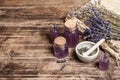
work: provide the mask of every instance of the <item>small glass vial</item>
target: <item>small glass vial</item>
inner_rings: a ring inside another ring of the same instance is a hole
[[[57,25],[53,25],[50,29],[50,32],[51,42],[54,43],[54,39],[58,36],[60,35],[59,31],[57,27]]]
[[[109,58],[104,54],[103,53],[100,57],[99,62],[99,69],[105,71],[109,69]]]
[[[53,45],[54,49],[54,55],[58,58],[65,58],[68,54],[68,47],[66,41],[66,39],[64,37],[60,36],[58,37],[56,37],[54,41],[54,47]]]
[[[65,24],[64,35],[67,40],[68,46],[70,47],[74,47],[78,44],[79,40],[79,32],[77,26],[76,27],[77,20],[78,19],[75,18],[71,19],[65,22]]]

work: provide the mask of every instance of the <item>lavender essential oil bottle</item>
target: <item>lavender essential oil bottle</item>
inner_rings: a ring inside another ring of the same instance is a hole
[[[65,22],[64,35],[67,40],[68,46],[70,47],[74,47],[78,44],[79,40],[79,34],[77,26],[76,27],[77,20],[78,19],[74,18],[72,19],[71,19]]]
[[[51,26],[50,30],[50,34],[51,42],[54,43],[54,39],[58,36],[60,35],[59,31],[57,27],[57,25],[52,25],[54,26]]]
[[[104,54],[103,53],[100,57],[99,64],[99,69],[105,71],[109,69],[109,61],[108,57]]]
[[[67,43],[65,38],[61,36],[57,37],[56,37],[54,41],[54,47],[53,45],[54,51],[54,55],[58,58],[65,58],[68,54],[68,48]]]

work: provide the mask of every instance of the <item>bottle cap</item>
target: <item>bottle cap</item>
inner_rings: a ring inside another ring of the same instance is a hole
[[[71,31],[75,30],[77,28],[76,23],[77,25],[77,18],[73,18],[68,20],[65,22],[65,27]]]
[[[56,37],[54,41],[54,44],[62,48],[64,47],[66,43],[66,39],[64,37],[60,36],[58,37]]]

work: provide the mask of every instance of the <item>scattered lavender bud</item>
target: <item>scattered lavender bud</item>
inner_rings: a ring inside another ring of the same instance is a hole
[[[63,70],[64,69],[66,65],[64,63],[60,69],[61,70]]]
[[[14,57],[15,52],[12,50],[9,52],[10,57]]]
[[[73,58],[68,59],[71,61],[72,59]]]
[[[63,60],[57,60],[56,63],[65,63],[66,61],[66,59],[61,59]]]

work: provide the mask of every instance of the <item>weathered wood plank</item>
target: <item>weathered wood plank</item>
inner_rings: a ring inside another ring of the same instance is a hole
[[[110,63],[112,65],[108,71],[104,72],[105,71],[100,71],[95,65],[98,60],[99,56],[95,61],[90,64],[85,64],[79,61],[75,55],[75,54],[72,48],[70,51],[70,55],[66,58],[67,62],[58,64],[56,62],[58,59],[53,56],[52,44],[50,42],[47,34],[49,34],[49,29],[51,25],[55,23],[59,25],[61,32],[64,25],[64,20],[62,20],[70,9],[72,6],[80,7],[85,1],[72,0],[68,1],[61,0],[56,2],[56,0],[48,0],[51,2],[47,3],[49,2],[42,0],[0,0],[0,18],[1,16],[0,23],[0,42],[1,40],[0,47],[0,79],[5,80],[11,79],[12,80],[64,80],[77,80],[75,79],[82,80],[87,80],[85,79],[92,80],[109,80],[113,79],[118,80],[120,78],[118,73],[120,69],[115,64],[114,60],[111,59]],[[15,53],[9,55],[5,53],[9,53],[12,49]],[[60,68],[65,64],[66,64],[66,66],[61,72]],[[46,19],[39,19],[41,18],[48,18]],[[55,19],[57,18],[63,18],[61,19]]]
[[[1,6],[6,6],[4,7],[9,6],[18,6],[31,5],[41,6],[41,5],[45,6],[43,5],[48,5],[49,7],[49,5],[53,6],[54,5],[58,5],[62,4],[63,6],[68,5],[73,5],[74,7],[74,4],[82,4],[82,5],[87,1],[84,1],[80,0],[82,1],[76,0],[69,0],[71,1],[67,0],[66,1],[64,0],[57,1],[55,0],[45,0],[47,1],[41,0],[1,0],[0,2]]]
[[[99,57],[93,62],[89,64],[81,63],[75,55],[74,49],[70,49],[70,51],[69,55],[66,59],[66,63],[57,63],[56,62],[58,59],[53,56],[52,44],[50,42],[48,38],[49,36],[45,34],[49,34],[49,29],[51,25],[51,24],[55,23],[58,24],[60,29],[62,30],[64,22],[63,20],[59,19],[58,20],[52,19],[44,19],[42,20],[33,20],[27,21],[29,20],[24,20],[24,22],[18,21],[14,22],[14,23],[11,21],[4,21],[0,22],[1,26],[2,29],[0,31],[2,31],[0,34],[1,35],[0,38],[3,36],[8,38],[0,44],[0,64],[2,64],[2,68],[0,65],[0,74],[0,79],[7,80],[5,79],[20,80],[18,79],[23,80],[43,80],[47,79],[52,80],[74,80],[78,79],[84,80],[88,79],[89,80],[110,80],[114,79],[119,80],[120,76],[119,78],[120,74],[117,72],[120,72],[120,67],[117,67],[113,59],[110,58],[110,69],[107,71],[106,72],[99,70],[96,64],[98,61]],[[15,52],[15,53],[8,55],[5,53],[9,53],[11,49],[12,50]],[[61,72],[60,68],[65,64],[66,64],[66,66]],[[12,66],[13,68],[10,67]],[[7,68],[6,66],[7,64]],[[9,71],[10,69],[10,73]]]
[[[61,1],[51,0],[46,1],[44,0],[1,0],[0,3],[0,16],[2,19],[6,18],[4,19],[8,18],[21,19],[32,19],[30,20],[34,19],[47,18],[65,18],[65,17],[69,10],[73,7],[80,7],[89,1],[90,0],[59,0]]]
[[[30,20],[32,21],[28,20],[26,20],[20,21],[22,20],[18,21],[19,20],[15,21],[0,21],[0,35],[1,39],[0,37],[0,42],[4,41],[9,37],[7,36],[11,37],[10,36],[12,37],[15,36],[14,33],[17,34],[15,33],[19,34],[23,34],[21,37],[27,38],[27,37],[31,38],[29,36],[35,37],[33,39],[36,37],[31,35],[33,34],[33,35],[37,34],[38,35],[39,34],[38,38],[41,34],[42,35],[46,36],[48,34],[44,34],[44,32],[48,32],[50,27],[54,24],[58,24],[58,27],[63,27],[64,26],[63,23],[65,21],[58,19],[51,19],[53,20],[49,19],[44,19],[42,20]],[[20,36],[18,37],[20,40]],[[28,32],[30,33],[27,33]],[[26,35],[27,34],[29,35]]]
[[[107,78],[105,77],[109,75],[108,74],[112,77],[119,77],[119,74],[114,75],[116,74],[112,73],[117,70],[119,70],[119,68],[117,68],[114,66],[111,67],[113,68],[110,68],[107,72],[101,71],[96,67],[95,68],[93,63],[91,64],[86,64],[78,62],[76,62],[80,64],[73,64],[71,63],[76,61],[73,61],[65,63],[66,64],[66,68],[65,66],[64,70],[60,71],[60,69],[63,64],[59,64],[55,62],[57,61],[51,61],[54,59],[49,59],[45,58],[47,59],[40,59],[42,60],[34,59],[31,60],[27,59],[29,60],[26,59],[21,61],[19,60],[16,61],[14,58],[12,62],[15,64],[18,64],[16,65],[21,67],[19,68],[14,70],[13,76],[15,75],[19,77],[19,76],[22,77],[26,76],[27,77],[36,76],[44,78],[48,76],[48,75],[52,78],[57,78],[55,77],[59,76],[63,77],[68,76],[70,77],[75,76],[77,77],[78,76],[89,78],[93,77],[94,79],[94,77]],[[38,74],[34,74],[36,72],[38,72]],[[31,73],[27,73],[29,72],[31,71]],[[33,73],[32,72],[33,70]]]
[[[10,27],[14,28],[17,27],[15,28],[24,27],[22,28],[27,27],[32,27],[33,30],[35,28],[33,27],[43,28],[47,28],[48,26],[48,28],[53,24],[57,24],[60,28],[62,24],[63,27],[64,22],[63,24],[64,20],[58,19],[46,19],[32,20],[16,20],[14,21],[9,19],[9,20],[8,22],[5,18],[5,20],[0,20],[0,28],[2,28],[4,29],[4,27],[9,28]],[[0,29],[1,30],[3,29]]]

